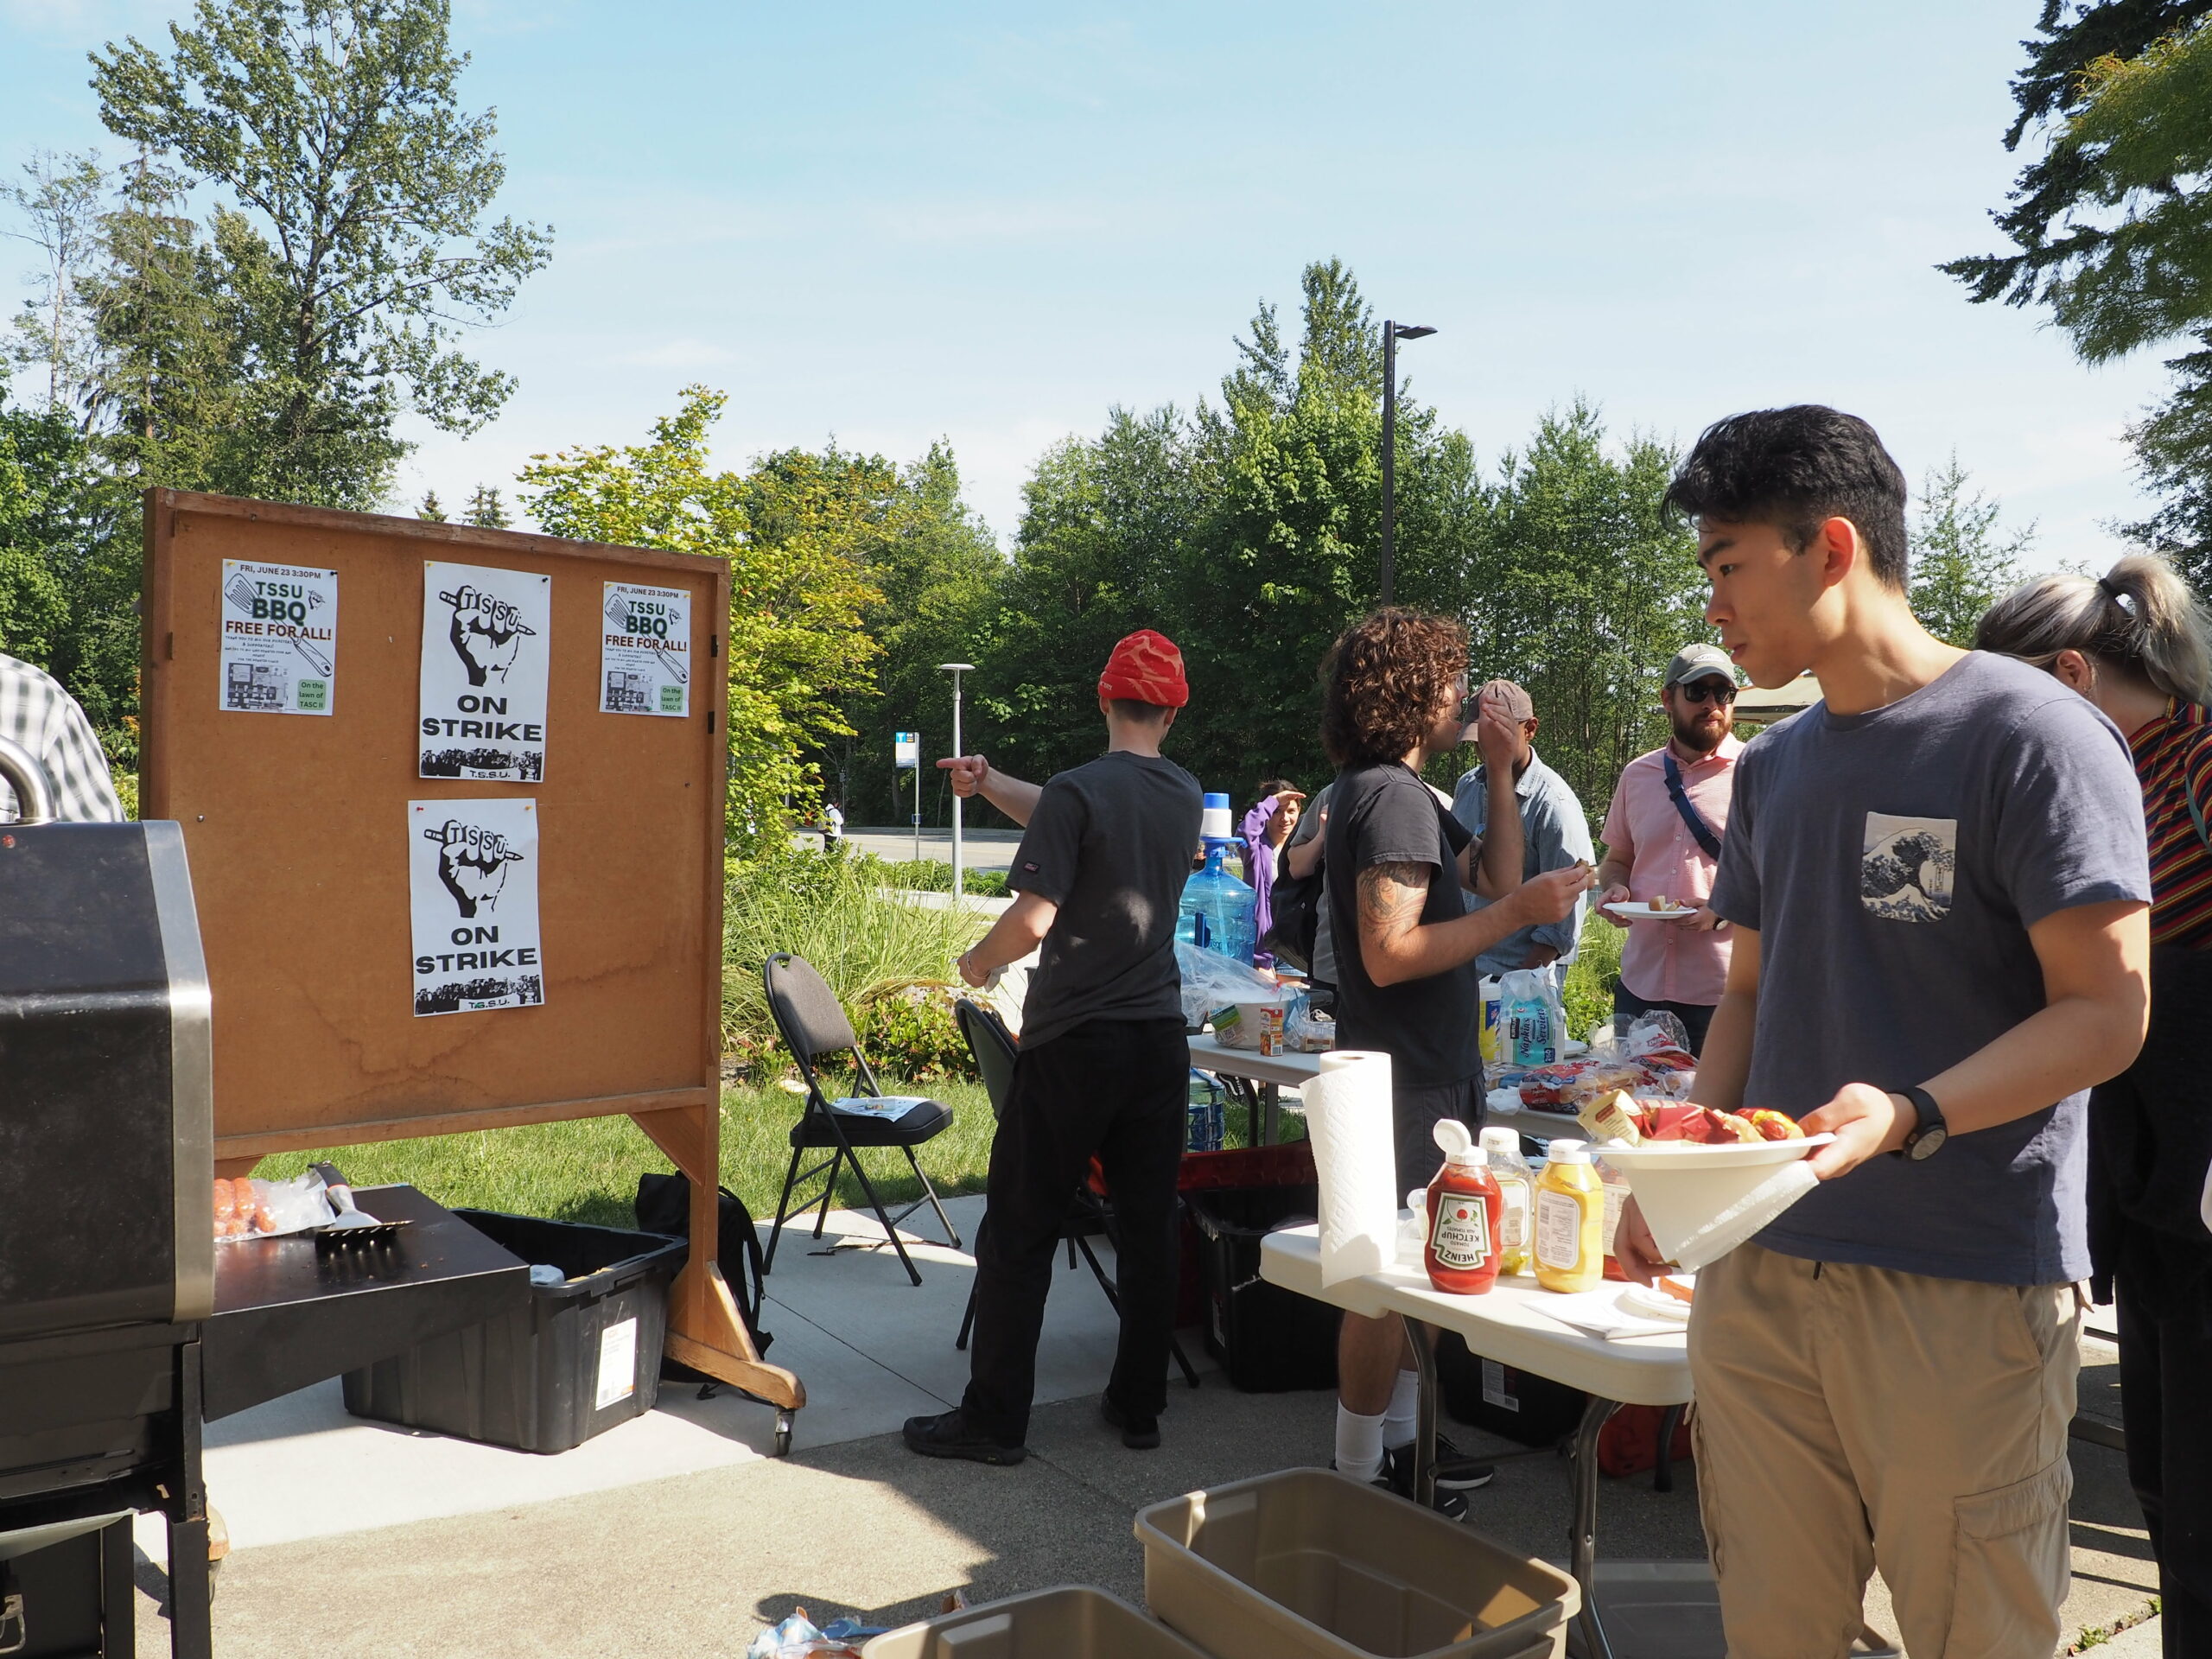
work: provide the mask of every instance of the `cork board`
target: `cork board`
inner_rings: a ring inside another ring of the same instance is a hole
[[[507,531],[153,490],[145,498],[143,815],[182,823],[213,989],[218,1158],[616,1113],[650,1114],[718,1103],[728,568],[719,560]],[[411,1006],[408,803],[454,798],[526,798],[537,802],[543,1006],[416,1017]],[[422,779],[417,715],[426,560],[550,574],[551,615],[544,778],[528,784]],[[224,709],[218,691],[226,558],[337,571],[336,664],[328,715],[243,713]],[[612,581],[680,588],[691,595],[691,711],[683,718],[600,713],[602,583]]]

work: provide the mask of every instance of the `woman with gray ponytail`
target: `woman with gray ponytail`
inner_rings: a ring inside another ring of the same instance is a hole
[[[2130,1472],[2160,1565],[2164,1653],[2212,1654],[2212,1414],[2203,1411],[2201,1393],[2212,1371],[2212,1233],[2206,1229],[2208,1166],[2212,1166],[2212,1092],[2203,1056],[2212,1022],[2212,627],[2196,596],[2164,560],[2139,554],[2121,559],[2101,578],[2051,575],[2024,584],[1991,609],[1979,626],[1975,645],[2040,665],[2097,705],[2126,737],[2143,790],[2152,884],[2150,1030],[2134,1065],[2093,1093],[2090,1111],[2089,1239],[2100,1289],[2117,1289],[2123,1406]]]

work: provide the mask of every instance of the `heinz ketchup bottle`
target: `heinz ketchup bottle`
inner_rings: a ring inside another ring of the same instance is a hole
[[[1427,1190],[1427,1236],[1423,1261],[1433,1287],[1449,1294],[1478,1294],[1491,1291],[1499,1273],[1503,1194],[1489,1169],[1487,1152],[1475,1143],[1465,1125],[1453,1119],[1441,1119],[1433,1126],[1433,1137],[1446,1154],[1446,1162]]]

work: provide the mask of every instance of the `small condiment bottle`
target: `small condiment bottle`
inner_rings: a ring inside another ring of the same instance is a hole
[[[1501,1192],[1501,1219],[1499,1240],[1500,1273],[1510,1275],[1528,1274],[1531,1261],[1531,1236],[1535,1179],[1521,1153],[1517,1131],[1504,1127],[1482,1129],[1478,1143],[1488,1154],[1489,1167]]]
[[[1571,1294],[1594,1289],[1602,1282],[1604,1242],[1600,1236],[1605,1210],[1602,1183],[1592,1164],[1586,1144],[1576,1139],[1554,1139],[1548,1144],[1547,1166],[1535,1184],[1534,1251],[1535,1276],[1543,1289]]]
[[[1440,1292],[1478,1295],[1491,1290],[1499,1271],[1502,1197],[1498,1183],[1489,1170],[1487,1153],[1476,1144],[1465,1124],[1449,1118],[1437,1121],[1433,1135],[1446,1159],[1427,1192],[1427,1236],[1423,1259],[1432,1285]]]

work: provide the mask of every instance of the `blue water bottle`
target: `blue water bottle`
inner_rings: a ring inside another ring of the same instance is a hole
[[[1222,844],[1209,844],[1205,868],[1187,880],[1179,907],[1177,938],[1200,949],[1209,950],[1249,964],[1256,944],[1256,894],[1225,868],[1226,849]]]

